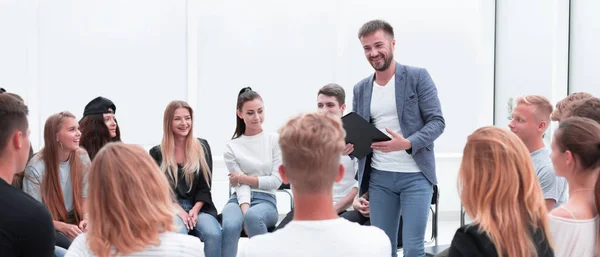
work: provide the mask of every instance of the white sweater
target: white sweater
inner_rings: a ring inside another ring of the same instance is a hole
[[[227,143],[225,148],[224,159],[229,173],[236,172],[241,172],[249,176],[254,176],[258,177],[258,188],[252,188],[247,185],[235,186],[235,190],[239,204],[246,203],[250,203],[251,197],[251,192],[255,191],[275,194],[282,182],[279,174],[278,169],[281,164],[281,153],[278,141],[278,135],[274,133],[269,134],[263,132],[253,136],[242,136]]]
[[[185,257],[204,257],[203,244],[197,237],[175,233],[176,232],[167,232],[159,235],[160,244],[156,246],[148,246],[145,250],[127,255],[118,255],[124,257],[159,256],[168,257],[172,256]],[[92,257],[96,256],[89,249],[86,238],[86,234],[81,234],[71,244],[65,257]]]

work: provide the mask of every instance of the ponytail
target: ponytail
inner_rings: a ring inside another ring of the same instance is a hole
[[[255,99],[260,99],[262,100],[261,96],[255,91],[253,91],[251,87],[243,87],[238,94],[237,104],[236,105],[236,109],[237,111],[241,111],[244,103],[251,101]],[[234,133],[232,137],[232,139],[234,139],[238,138],[244,134],[246,129],[246,125],[243,119],[238,116],[236,111],[236,128]]]

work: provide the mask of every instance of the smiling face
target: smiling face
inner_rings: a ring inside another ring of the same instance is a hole
[[[531,105],[522,104],[518,104],[514,109],[512,113],[512,119],[508,126],[512,132],[516,134],[526,145],[530,142],[532,142],[535,138],[540,137],[543,132],[542,128],[540,126],[540,122],[535,116],[535,106]]]
[[[79,144],[81,133],[79,130],[79,125],[75,118],[69,117],[65,117],[62,122],[59,126],[59,130],[56,135],[57,141],[66,149],[70,151],[74,151],[79,148]]]
[[[245,102],[242,106],[241,110],[237,110],[237,115],[243,120],[246,126],[246,130],[258,131],[262,130],[262,124],[264,120],[264,105],[261,99],[257,98],[250,101]]]
[[[373,68],[377,71],[384,71],[388,69],[394,58],[393,53],[395,49],[395,40],[390,36],[388,35],[381,29],[371,34],[366,35],[360,38],[361,44],[362,44],[365,56]]]
[[[192,117],[188,109],[184,108],[177,108],[173,114],[173,118],[171,122],[171,126],[173,133],[176,137],[186,137],[190,132],[192,128]]]

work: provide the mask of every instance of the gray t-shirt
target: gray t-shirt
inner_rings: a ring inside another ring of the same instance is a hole
[[[23,191],[42,203],[41,183],[45,173],[45,166],[44,161],[40,158],[40,154],[37,154],[31,159],[26,168],[23,181]],[[59,163],[59,175],[63,197],[66,209],[69,212],[73,210],[73,192],[70,173],[70,161]],[[86,154],[81,154],[80,157],[85,167],[82,184],[82,197],[87,199],[87,190],[88,186],[87,179],[87,169],[91,162],[89,156]]]
[[[567,201],[567,185],[566,181],[563,177],[559,177],[555,175],[554,169],[551,161],[550,154],[550,150],[544,147],[531,153],[531,156],[538,180],[539,180],[542,191],[543,191],[544,199],[554,199],[556,203],[555,207],[561,205]]]

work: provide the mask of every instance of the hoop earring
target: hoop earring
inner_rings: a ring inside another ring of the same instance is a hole
[[[59,141],[57,141],[61,147],[62,148],[64,148],[63,144]]]

